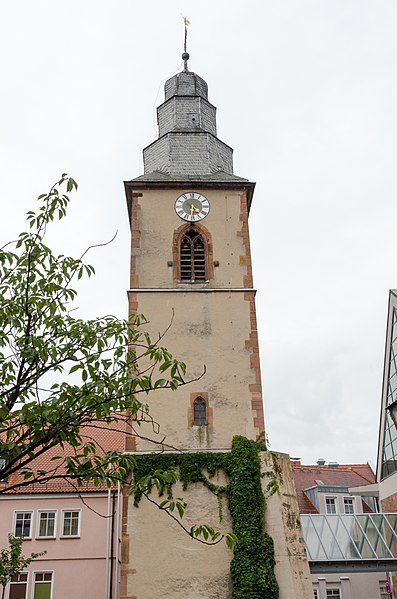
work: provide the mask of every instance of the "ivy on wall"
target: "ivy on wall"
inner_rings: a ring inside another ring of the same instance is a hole
[[[155,454],[136,456],[135,480],[141,480],[157,471],[179,470],[179,478],[185,490],[191,483],[201,483],[216,495],[225,494],[228,498],[228,502],[233,524],[233,533],[237,536],[238,541],[231,564],[231,575],[233,586],[232,599],[278,599],[278,587],[274,572],[274,551],[272,538],[264,531],[265,499],[262,491],[259,452],[263,447],[253,441],[241,436],[233,437],[231,453],[218,453],[206,452],[171,454]],[[218,470],[223,470],[229,482],[226,486],[218,486],[211,481]],[[134,494],[135,505],[139,505],[142,493],[138,488]],[[160,494],[167,489],[162,488]],[[208,472],[208,478],[203,472]]]
[[[233,585],[233,599],[276,599],[278,595],[278,587],[274,572],[274,551],[272,538],[264,530],[265,498],[262,491],[261,482],[260,463],[258,452],[260,448],[258,444],[240,436],[233,439],[231,456],[232,458],[228,473],[230,481],[229,486],[229,507],[233,522],[233,532],[239,540],[231,564],[231,573]]]

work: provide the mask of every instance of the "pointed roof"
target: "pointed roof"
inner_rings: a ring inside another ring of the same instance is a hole
[[[220,172],[233,177],[233,149],[217,137],[216,114],[216,107],[211,104],[208,99],[208,86],[205,80],[194,72],[188,70],[187,63],[189,56],[186,50],[186,36],[185,38],[185,51],[182,56],[184,63],[184,70],[178,73],[167,80],[164,87],[165,98],[163,103],[157,108],[158,138],[143,149],[144,176],[153,177],[152,173],[164,173],[174,179],[197,177],[211,179],[213,175]]]

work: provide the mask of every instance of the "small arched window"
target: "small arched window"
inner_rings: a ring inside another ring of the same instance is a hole
[[[199,282],[205,282],[207,278],[206,273],[206,245],[204,239],[198,230],[191,226],[182,236],[180,242],[180,281]]]
[[[203,426],[207,425],[207,412],[206,403],[203,398],[199,396],[194,400],[193,407],[193,424],[197,426]]]

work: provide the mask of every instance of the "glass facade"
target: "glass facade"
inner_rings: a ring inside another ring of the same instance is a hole
[[[335,561],[372,560],[376,562],[380,560],[397,560],[397,514],[344,514],[340,515],[302,514],[301,519],[303,534],[309,561],[313,562],[324,561]]]
[[[384,478],[397,470],[397,428],[395,426],[388,410],[386,408],[384,435],[381,478]],[[388,406],[397,399],[397,311],[394,307],[393,312],[390,349],[386,406]]]

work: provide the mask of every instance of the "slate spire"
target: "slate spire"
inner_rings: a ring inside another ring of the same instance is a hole
[[[216,108],[208,101],[208,87],[206,81],[195,73],[189,70],[187,64],[190,55],[186,52],[186,36],[185,39],[185,50],[182,56],[184,63],[183,70],[166,81],[165,86],[165,100],[157,109],[158,139],[144,149],[143,154],[145,175],[156,172],[160,172],[172,176],[202,177],[209,176],[219,173],[233,174],[233,149],[217,138],[216,117]]]

